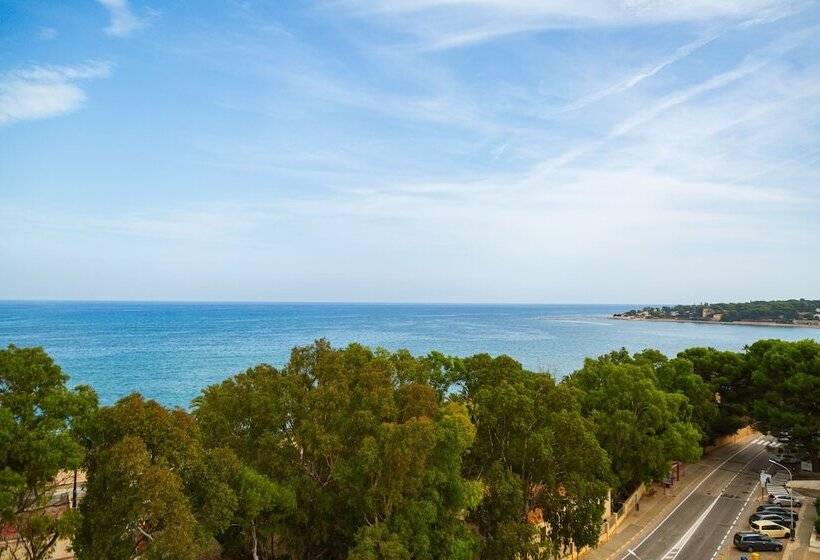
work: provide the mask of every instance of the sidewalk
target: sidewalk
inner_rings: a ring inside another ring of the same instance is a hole
[[[605,542],[600,544],[595,548],[582,553],[580,557],[583,560],[609,560],[620,554],[625,554],[627,549],[636,545],[640,540],[638,536],[645,528],[654,526],[677,505],[679,496],[684,496],[693,485],[702,479],[704,475],[714,468],[714,465],[702,462],[691,465],[686,465],[682,471],[681,478],[672,488],[665,491],[662,485],[653,486],[655,493],[651,495],[644,495],[640,501],[640,509],[633,511],[616,532]]]
[[[813,499],[809,498],[804,500],[804,505],[801,509],[800,515],[801,515],[796,531],[796,541],[790,544],[784,549],[783,560],[820,560],[820,550],[813,548],[809,549],[809,544],[811,537],[814,532],[814,525],[817,514]]]

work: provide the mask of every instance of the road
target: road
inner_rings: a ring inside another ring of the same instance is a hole
[[[732,538],[734,526],[747,504],[759,491],[759,472],[769,464],[764,438],[754,438],[744,443],[727,445],[709,459],[711,470],[687,492],[670,512],[638,539],[636,544],[623,556],[622,560],[685,560],[713,560],[725,541]],[[745,519],[741,523],[745,528]]]

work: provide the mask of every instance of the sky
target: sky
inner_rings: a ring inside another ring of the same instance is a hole
[[[820,6],[817,2],[776,0],[329,0],[314,1],[0,0],[0,299],[78,299],[428,302],[681,303],[820,296]]]

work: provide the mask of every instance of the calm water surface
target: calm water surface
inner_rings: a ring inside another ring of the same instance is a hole
[[[283,365],[291,348],[324,337],[337,346],[354,341],[395,350],[404,347],[419,355],[434,349],[463,356],[481,352],[512,355],[530,369],[549,371],[560,377],[578,368],[586,356],[595,356],[624,346],[634,352],[651,346],[671,355],[691,346],[707,346],[735,350],[762,338],[800,339],[811,338],[820,341],[820,329],[618,321],[609,318],[612,314],[638,305],[475,305],[186,303],[0,302],[0,345],[43,346],[70,375],[72,384],[92,384],[105,404],[136,390],[165,404],[185,406],[205,386],[261,362]]]

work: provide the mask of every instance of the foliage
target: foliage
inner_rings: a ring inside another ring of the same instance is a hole
[[[775,301],[753,301],[742,303],[722,303],[650,307],[630,310],[616,315],[622,317],[643,317],[673,319],[681,319],[699,321],[715,320],[719,314],[721,322],[748,321],[784,323],[789,324],[799,321],[818,321],[817,315],[820,308],[820,300],[791,299]]]
[[[714,389],[703,378],[695,372],[693,363],[687,359],[680,357],[670,359],[657,350],[648,349],[635,354],[631,357],[623,350],[617,353],[623,358],[623,363],[646,364],[652,368],[655,374],[659,388],[669,393],[677,393],[685,396],[688,403],[687,413],[683,419],[693,424],[704,434],[704,444],[714,438],[715,426],[719,416],[719,411]]]
[[[19,558],[43,558],[59,536],[76,534],[74,544],[79,559],[250,560],[286,558],[356,560],[551,558],[597,542],[608,489],[614,485],[617,497],[625,497],[636,485],[666,476],[672,461],[695,461],[703,444],[749,423],[776,434],[788,434],[797,454],[816,459],[819,453],[820,343],[762,340],[740,353],[693,347],[670,359],[654,349],[632,354],[623,349],[585,362],[583,367],[557,384],[550,375],[530,372],[508,356],[455,358],[434,352],[422,357],[356,345],[336,350],[325,341],[294,349],[282,370],[263,364],[208,388],[194,402],[192,414],[132,395],[99,410],[90,388],[66,389],[66,377],[41,349],[6,348],[0,355],[0,522],[16,526],[24,544],[15,551]],[[46,508],[57,472],[82,464],[88,471],[87,493],[79,511],[53,517]]]
[[[13,557],[37,560],[48,557],[58,538],[72,535],[77,519],[72,511],[60,516],[50,504],[55,495],[54,481],[59,472],[79,468],[84,452],[73,436],[72,427],[92,412],[96,405],[96,395],[89,387],[81,387],[71,390],[66,387],[67,377],[41,348],[19,348],[11,345],[0,352],[0,527],[7,524],[15,528],[20,540],[16,543],[7,542],[8,551]]]
[[[749,405],[753,395],[745,355],[728,351],[720,351],[713,348],[691,348],[679,353],[677,357],[692,362],[693,370],[708,386],[715,396],[717,407],[717,415],[705,431],[710,441],[721,436],[728,435],[753,422]]]
[[[702,453],[699,444],[702,434],[696,425],[688,420],[692,417],[692,408],[684,394],[666,391],[661,387],[653,363],[644,356],[631,357],[623,350],[594,359],[587,359],[582,369],[575,372],[564,380],[567,385],[580,391],[581,412],[594,424],[599,443],[609,453],[620,496],[625,495],[641,483],[660,479],[667,475],[672,461],[692,462]]]
[[[100,409],[84,435],[88,448],[86,464],[88,479],[86,496],[81,504],[82,522],[74,543],[78,558],[122,560],[134,558],[162,558],[168,560],[192,560],[210,551],[215,545],[213,535],[227,528],[234,515],[238,499],[230,484],[230,475],[238,461],[226,450],[206,451],[200,444],[198,431],[192,417],[180,409],[170,410],[134,394],[120,400],[113,406]]]
[[[820,456],[820,415],[817,410],[820,399],[820,343],[810,340],[787,342],[779,340],[761,340],[748,347],[746,356],[753,394],[751,413],[761,430],[776,434],[786,433],[790,438],[790,445],[799,456],[817,460]]]
[[[195,414],[208,447],[230,447],[244,464],[294,494],[295,508],[290,514],[264,521],[266,544],[259,553],[268,559],[280,554],[301,558],[471,558],[475,539],[463,519],[463,512],[474,506],[479,494],[475,485],[461,476],[462,457],[472,443],[475,432],[463,405],[442,402],[438,391],[421,381],[435,368],[405,353],[374,352],[355,343],[344,349],[333,349],[326,341],[319,341],[313,345],[295,349],[282,371],[264,364],[207,389],[195,402]]]
[[[596,544],[601,527],[604,502],[608,494],[610,472],[608,459],[597,443],[591,426],[582,416],[572,391],[556,385],[551,376],[525,371],[519,363],[506,356],[495,358],[483,354],[462,360],[456,379],[461,385],[461,398],[467,405],[477,429],[476,440],[465,461],[466,475],[480,479],[486,489],[484,499],[470,517],[483,537],[481,558],[544,558],[559,557],[574,546],[578,548]]]

